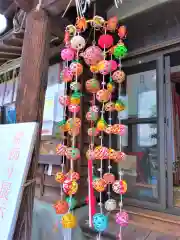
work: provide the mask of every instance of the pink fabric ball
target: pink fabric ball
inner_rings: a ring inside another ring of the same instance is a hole
[[[109,61],[110,65],[110,69],[112,72],[116,70],[118,66],[116,61],[115,60],[111,60]]]
[[[87,48],[84,53],[81,54],[81,55],[84,59],[85,63],[88,65],[95,65],[102,60],[103,60],[103,53],[101,49],[97,46],[91,46]]]
[[[74,59],[75,55],[75,53],[73,49],[71,48],[66,48],[62,50],[61,53],[61,58],[65,61],[72,61]]]
[[[68,107],[69,112],[76,113],[78,113],[80,110],[80,106],[78,105],[72,104],[71,103]]]
[[[73,79],[73,72],[68,68],[64,68],[61,73],[61,75],[62,81],[67,82],[71,82]]]
[[[98,45],[102,48],[106,47],[104,48],[110,48],[113,44],[113,37],[111,35],[107,34],[102,34],[104,35],[101,35],[98,41]]]
[[[123,227],[128,226],[129,217],[127,213],[128,212],[123,211],[116,214],[116,223]]]

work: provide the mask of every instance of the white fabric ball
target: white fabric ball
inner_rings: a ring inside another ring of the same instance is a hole
[[[114,199],[110,199],[106,201],[105,204],[105,209],[108,211],[112,211],[116,209],[117,205],[115,200]]]
[[[86,44],[85,39],[81,36],[77,35],[79,36],[74,36],[71,40],[71,46],[72,48],[77,50],[78,51],[84,48]]]

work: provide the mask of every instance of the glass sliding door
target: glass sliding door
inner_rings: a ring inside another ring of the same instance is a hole
[[[148,207],[152,209],[165,209],[166,205],[166,192],[165,188],[166,184],[165,175],[165,155],[164,118],[165,114],[164,109],[164,75],[163,58],[161,58],[149,60],[139,59],[138,61],[128,62],[124,63],[123,68],[127,76],[126,80],[122,85],[119,91],[119,99],[125,102],[126,108],[124,111],[119,113],[119,121],[127,126],[127,133],[121,140],[122,149],[127,155],[127,159],[124,161],[119,163],[118,170],[123,168],[124,174],[124,178],[127,182],[128,186],[128,191],[125,197],[126,201],[125,202],[135,205]]]

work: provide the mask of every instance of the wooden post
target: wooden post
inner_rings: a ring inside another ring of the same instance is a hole
[[[39,11],[33,10],[27,14],[27,19],[25,32],[23,46],[21,65],[20,72],[20,79],[18,89],[17,99],[16,104],[17,118],[17,122],[39,122],[41,131],[42,123],[43,109],[44,105],[45,93],[47,86],[47,74],[49,58],[49,18],[45,10],[41,9]],[[38,162],[39,154],[39,147],[40,139],[41,135],[39,131],[31,165],[28,176],[29,183],[31,184],[24,186],[24,192],[22,201],[15,232],[13,240],[31,240],[32,216],[34,196],[35,194],[35,179]]]

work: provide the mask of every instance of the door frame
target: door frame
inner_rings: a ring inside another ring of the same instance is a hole
[[[164,98],[165,100],[164,85],[164,63],[163,54],[155,54],[151,55],[142,57],[134,58],[131,60],[124,60],[122,63],[122,67],[131,67],[135,66],[139,64],[142,64],[154,61],[156,61],[157,85],[157,107],[158,117],[157,121],[158,129],[158,143],[159,169],[159,179],[158,183],[159,197],[159,202],[155,202],[143,201],[137,199],[131,198],[126,198],[125,201],[126,204],[135,206],[140,207],[148,208],[152,210],[163,211],[167,210],[166,209],[166,179],[165,158],[165,107],[165,103]]]

